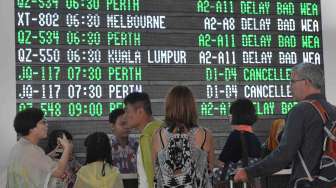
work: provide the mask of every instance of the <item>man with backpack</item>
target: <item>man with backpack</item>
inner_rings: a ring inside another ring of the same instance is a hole
[[[296,106],[292,108],[287,117],[286,124],[279,146],[271,153],[261,161],[243,169],[238,169],[234,178],[235,181],[248,181],[249,178],[270,175],[284,168],[292,161],[292,172],[289,184],[289,188],[298,187],[313,188],[333,187],[335,183],[330,183],[314,177],[320,176],[322,171],[320,170],[321,157],[324,153],[325,146],[324,142],[326,137],[324,127],[331,129],[331,123],[324,123],[318,109],[312,104],[320,105],[327,115],[329,122],[336,120],[336,110],[325,98],[321,91],[324,87],[324,78],[323,71],[316,65],[306,63],[302,63],[293,67],[290,81],[293,98],[299,102]],[[329,180],[336,177],[336,172],[329,172]],[[329,145],[334,141],[329,139]],[[331,148],[329,146],[329,150],[336,149],[335,147]]]

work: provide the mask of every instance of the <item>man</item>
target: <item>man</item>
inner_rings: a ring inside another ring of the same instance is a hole
[[[153,136],[157,129],[161,127],[162,122],[154,119],[152,116],[151,102],[150,104],[149,96],[145,93],[141,93],[135,92],[128,95],[124,100],[126,107],[126,111],[127,123],[130,128],[136,128],[140,133],[140,137],[138,150],[137,155],[137,170],[139,177],[139,188],[154,188],[154,171],[152,157],[152,140]]]
[[[46,187],[54,187],[49,184],[51,177],[59,178],[63,177],[73,146],[67,139],[63,133],[62,138],[58,138],[59,144],[63,147],[63,152],[58,162],[54,161],[48,156],[44,152],[37,144],[42,139],[47,138],[47,133],[48,129],[46,120],[44,118],[44,113],[39,109],[32,108],[21,111],[17,114],[14,120],[14,127],[17,134],[21,137],[11,150],[7,170],[7,187],[10,188],[14,187],[27,188],[35,187],[39,188]]]
[[[295,66],[292,70],[290,83],[291,85],[291,89],[294,99],[301,102],[291,109],[287,117],[285,128],[279,145],[273,152],[261,161],[253,165],[243,169],[238,169],[234,178],[235,181],[246,181],[250,178],[254,177],[270,175],[284,168],[290,163],[292,162],[292,172],[289,184],[289,188],[293,188],[295,182],[298,178],[307,177],[299,158],[298,151],[300,151],[309,171],[313,176],[318,174],[320,158],[322,154],[323,142],[323,122],[319,114],[311,104],[301,101],[308,100],[318,100],[328,113],[330,118],[336,120],[336,112],[332,105],[326,101],[325,97],[321,93],[321,89],[324,88],[324,76],[322,71],[318,66],[306,63],[302,63]]]
[[[135,137],[129,137],[130,130],[127,126],[127,122],[124,109],[114,109],[109,115],[109,120],[112,130],[111,147],[112,145],[112,157],[113,165],[119,168],[120,173],[136,173],[136,152],[138,147],[138,143]]]

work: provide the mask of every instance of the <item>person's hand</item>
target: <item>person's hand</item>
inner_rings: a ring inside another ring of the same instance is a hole
[[[71,142],[68,142],[70,141],[66,138],[65,134],[62,134],[62,138],[58,137],[60,138],[57,138],[59,143],[60,143],[60,144],[64,149],[64,150],[68,149],[66,150],[72,150],[73,146]]]
[[[248,180],[247,174],[245,169],[243,168],[238,168],[236,171],[234,178],[234,181],[237,182],[247,182]]]
[[[63,151],[63,148],[59,143],[52,151],[47,154],[49,156],[53,158],[55,158],[60,157],[58,153],[60,151],[62,151],[61,154]]]
[[[217,165],[216,166],[220,168],[224,168],[225,164],[225,163],[219,160],[217,160]]]

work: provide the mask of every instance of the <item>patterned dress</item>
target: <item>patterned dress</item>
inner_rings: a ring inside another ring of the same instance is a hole
[[[158,157],[155,163],[155,187],[160,188],[212,188],[208,167],[207,152],[203,150],[203,146],[200,148],[194,145],[194,138],[195,132],[200,128],[195,128],[191,129],[188,133],[183,134],[179,134],[171,133],[166,129],[161,129],[161,133],[167,135],[167,145],[165,146],[161,136],[162,149],[158,153]]]

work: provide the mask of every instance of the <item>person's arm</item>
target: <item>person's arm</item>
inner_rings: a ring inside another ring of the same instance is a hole
[[[224,168],[225,167],[225,163],[217,159],[214,165],[216,165],[214,167],[220,168]]]
[[[140,143],[141,151],[142,155],[143,165],[145,171],[148,184],[148,187],[150,188],[154,187],[154,170],[152,156],[152,136],[148,135],[145,135],[141,137]]]
[[[155,162],[157,159],[157,155],[160,149],[161,142],[160,137],[161,132],[160,134],[161,129],[158,129],[155,134],[152,141],[152,159],[153,167],[155,166]],[[154,168],[153,170],[155,170]]]
[[[59,150],[59,146],[56,146],[56,148],[49,152],[47,155],[52,158],[56,158],[57,156],[57,151]]]
[[[214,141],[213,136],[211,132],[212,131],[206,130],[206,138],[204,146],[204,148],[208,155],[208,160],[209,170],[212,170],[214,166],[215,161],[214,148]]]
[[[251,166],[246,168],[246,172],[249,177],[256,177],[270,175],[286,167],[293,159],[297,153],[298,150],[301,145],[304,132],[304,116],[308,116],[307,115],[304,109],[308,106],[300,104],[302,105],[293,108],[289,114],[287,119],[286,124],[282,138],[278,147],[261,161]]]
[[[60,159],[58,162],[56,169],[53,171],[52,176],[54,177],[61,178],[63,175],[65,171],[67,163],[68,163],[70,156],[72,152],[73,147],[72,145],[67,139],[63,133],[63,138],[58,138],[59,141],[64,150]]]
[[[80,168],[79,170],[76,174],[76,179],[75,183],[73,187],[76,188],[80,188],[84,187],[84,185],[82,179],[83,179],[82,176],[82,171]]]

